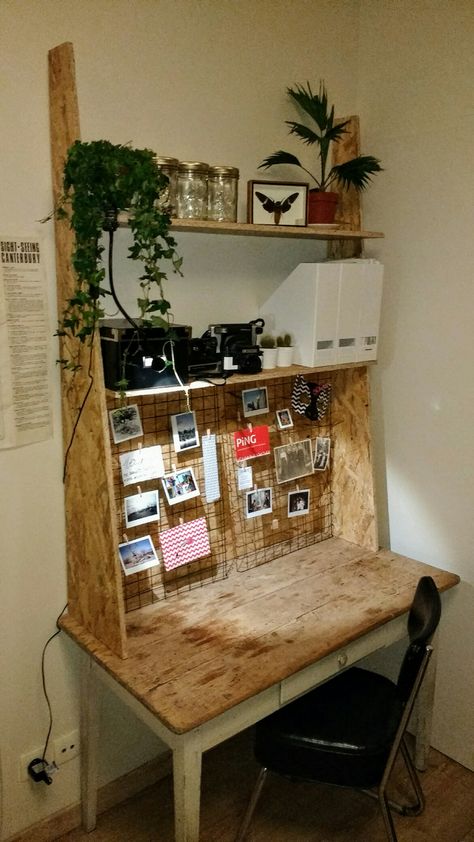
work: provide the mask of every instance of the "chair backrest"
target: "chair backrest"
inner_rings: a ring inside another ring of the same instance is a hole
[[[410,642],[402,664],[397,682],[402,700],[405,704],[410,695],[425,653],[426,647],[430,642],[439,622],[441,614],[441,601],[438,590],[434,581],[431,576],[424,576],[419,580],[408,619],[408,633]]]

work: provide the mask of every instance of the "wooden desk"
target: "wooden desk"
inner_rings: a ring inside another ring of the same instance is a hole
[[[460,581],[457,576],[386,551],[372,553],[337,538],[314,546],[160,604],[128,615],[129,657],[121,660],[66,615],[61,622],[62,629],[89,655],[82,683],[82,780],[83,820],[87,831],[95,827],[98,724],[96,699],[97,679],[107,683],[173,751],[173,760],[176,842],[197,842],[199,835],[200,782],[202,753],[252,724],[372,652],[405,637],[406,618],[419,576],[431,574],[442,592]],[[430,718],[425,711],[418,749],[418,765],[423,764],[423,748],[429,735]]]

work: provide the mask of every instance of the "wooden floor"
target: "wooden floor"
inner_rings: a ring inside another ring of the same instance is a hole
[[[263,792],[248,835],[248,842],[387,842],[377,805],[365,796],[355,792],[318,785],[297,784],[272,776]],[[474,774],[432,749],[427,770],[421,777],[427,803],[425,811],[419,818],[394,817],[400,842],[474,842]],[[201,838],[202,842],[232,842],[257,773],[257,767],[252,755],[250,732],[245,732],[207,753],[204,757]],[[90,835],[77,830],[60,837],[65,842],[173,842],[172,780],[167,779],[100,816],[96,830]],[[402,794],[402,788],[395,788],[393,795]]]

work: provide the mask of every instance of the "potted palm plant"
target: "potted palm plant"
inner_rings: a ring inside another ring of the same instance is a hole
[[[382,170],[379,159],[368,155],[359,155],[339,165],[329,166],[328,157],[331,143],[339,143],[346,132],[347,121],[336,123],[334,106],[329,107],[325,84],[321,80],[319,93],[313,93],[309,82],[286,90],[295,105],[310,118],[310,124],[293,121],[286,121],[290,131],[308,145],[318,147],[319,175],[316,175],[305,167],[296,156],[283,150],[276,151],[263,160],[259,167],[265,169],[277,165],[293,165],[300,168],[309,175],[316,186],[309,191],[308,223],[333,223],[338,198],[338,194],[330,190],[333,184],[345,189],[351,186],[360,191],[367,187],[372,175]]]

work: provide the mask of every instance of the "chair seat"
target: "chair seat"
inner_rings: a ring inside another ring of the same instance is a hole
[[[260,764],[280,774],[294,778],[319,781],[344,786],[367,788],[375,786],[380,782],[401,716],[403,705],[396,685],[386,677],[358,668],[352,668],[258,723],[256,733],[255,755]]]

